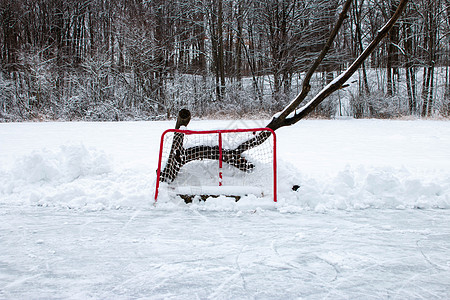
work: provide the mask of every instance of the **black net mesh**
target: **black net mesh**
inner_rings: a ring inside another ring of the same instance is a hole
[[[269,130],[259,130],[245,131],[224,131],[209,133],[185,131],[167,131],[163,138],[163,146],[161,150],[161,167],[159,181],[173,187],[189,186],[194,189],[209,186],[233,186],[237,187],[254,186],[259,187],[264,190],[266,194],[272,193],[274,173],[274,136]],[[220,156],[223,164],[220,169]],[[222,154],[219,146],[221,142]]]

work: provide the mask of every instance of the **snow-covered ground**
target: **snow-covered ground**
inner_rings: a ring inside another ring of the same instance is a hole
[[[444,299],[450,297],[450,121],[308,120],[278,131],[279,185],[278,204],[266,198],[245,197],[236,203],[223,198],[187,205],[177,199],[163,199],[154,205],[153,196],[160,135],[165,129],[173,127],[173,122],[76,123],[22,123],[0,124],[0,298],[11,299],[56,298],[87,299],[91,298],[114,299],[146,298],[155,299],[289,299],[293,298],[320,299]],[[194,121],[189,125],[190,129],[261,127],[265,121]],[[301,186],[296,193],[291,188],[295,183]]]

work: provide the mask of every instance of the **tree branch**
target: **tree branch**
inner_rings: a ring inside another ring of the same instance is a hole
[[[374,50],[393,26],[400,16],[406,5],[409,0],[401,0],[395,12],[387,23],[378,32],[376,37],[356,60],[351,65],[346,71],[338,76],[329,84],[324,88],[305,105],[301,109],[297,110],[298,105],[305,99],[310,90],[310,81],[313,75],[328,52],[343,22],[347,15],[352,0],[346,0],[337,22],[325,46],[316,60],[307,73],[304,80],[302,90],[298,96],[281,112],[271,120],[267,127],[273,130],[294,124],[306,116],[320,103],[335,91],[343,87],[344,84],[356,71]],[[160,181],[171,182],[176,178],[181,167],[188,162],[195,160],[211,159],[215,160],[219,160],[219,149],[217,145],[213,147],[201,145],[185,149],[183,146],[183,134],[179,133],[175,133],[173,142],[168,161],[164,169],[161,173]],[[231,150],[222,149],[223,153],[223,161],[245,172],[251,171],[255,166],[240,155],[245,151],[261,144],[270,137],[271,133],[267,132],[260,132],[259,134]],[[189,123],[190,115],[189,111],[180,111],[179,118],[185,120],[177,120],[176,128]]]
[[[311,86],[310,81],[314,73],[320,65],[323,60],[329,51],[343,23],[347,16],[352,0],[346,0],[338,19],[324,47],[319,55],[313,64],[308,71],[303,82],[302,91],[297,96],[277,117],[272,119],[272,121],[266,126],[274,130],[283,126],[284,121],[288,115],[292,113],[301,103],[306,97],[310,91]]]
[[[288,126],[294,124],[305,117],[312,111],[324,100],[332,93],[342,88],[343,84],[351,77],[375,49],[394,25],[401,15],[408,1],[409,0],[401,0],[395,12],[385,25],[379,30],[377,35],[374,39],[358,58],[355,60],[347,70],[336,78],[315,96],[304,106],[297,111],[297,107],[305,98],[310,88],[309,83],[309,79],[307,76],[307,82],[303,84],[303,88],[300,94],[292,101],[290,105],[283,110],[280,115],[274,117],[266,127],[270,128],[274,130],[284,126]],[[315,63],[309,71],[308,74],[317,67]],[[340,19],[342,23],[342,14],[341,12]],[[335,28],[339,29],[337,23]],[[338,33],[333,31],[332,35]],[[344,6],[343,12],[346,7]],[[293,113],[295,114],[289,117]]]

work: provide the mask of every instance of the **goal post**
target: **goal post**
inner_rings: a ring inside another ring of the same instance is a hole
[[[162,186],[172,193],[181,196],[191,196],[201,196],[202,200],[209,196],[230,196],[238,199],[242,196],[253,194],[260,196],[272,196],[275,203],[277,199],[277,185],[276,136],[274,130],[267,128],[252,128],[246,129],[209,130],[200,131],[176,129],[168,129],[161,134],[155,194],[154,198],[156,202]]]

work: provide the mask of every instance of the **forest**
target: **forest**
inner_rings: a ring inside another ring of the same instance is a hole
[[[188,108],[197,117],[219,118],[268,117],[285,107],[298,93],[305,73],[323,47],[343,5],[342,0],[134,0],[0,0],[0,122],[36,120],[85,120],[89,121],[152,120],[171,118],[182,108]],[[311,114],[315,117],[327,118],[346,116],[357,118],[450,117],[450,0],[415,0],[409,2],[402,16],[384,40],[359,69],[346,86],[321,103]],[[347,17],[330,51],[312,80],[312,90],[320,90],[348,66],[364,49],[395,10],[398,0],[354,0]]]

